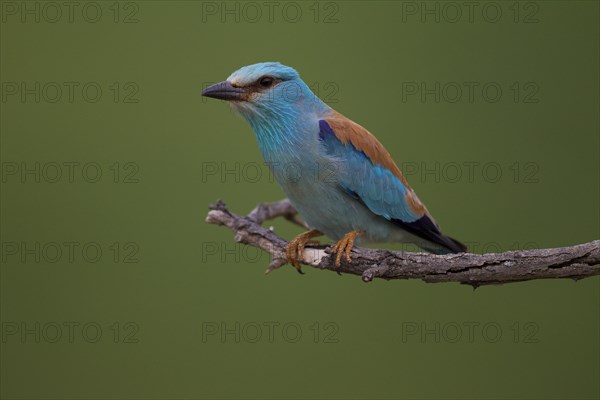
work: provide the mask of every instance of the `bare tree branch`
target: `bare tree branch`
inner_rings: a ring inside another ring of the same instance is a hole
[[[442,255],[356,248],[352,249],[352,262],[336,267],[328,246],[306,246],[302,263],[316,268],[348,273],[361,276],[364,282],[369,282],[375,278],[390,279],[420,279],[428,283],[447,282],[458,282],[476,287],[484,285],[508,283],[538,279],[559,278],[582,279],[600,274],[600,268],[593,266],[600,263],[600,240],[569,247],[516,251],[478,255],[469,253]],[[259,248],[273,256],[266,273],[286,264],[285,248],[288,242],[276,235],[272,229],[265,229],[260,225],[264,222],[281,216],[300,226],[306,226],[297,216],[297,212],[288,199],[272,203],[259,204],[247,217],[239,216],[229,211],[221,200],[211,207],[206,219],[207,223],[226,226],[235,233],[235,241]]]

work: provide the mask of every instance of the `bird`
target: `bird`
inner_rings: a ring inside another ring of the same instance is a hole
[[[312,238],[325,236],[335,241],[331,251],[335,266],[339,268],[343,261],[350,264],[353,246],[365,243],[411,243],[432,254],[446,254],[466,252],[468,248],[464,244],[442,233],[439,226],[411,187],[385,147],[366,129],[333,109],[314,94],[295,69],[277,62],[263,62],[238,68],[226,80],[207,87],[202,91],[201,96],[228,101],[233,110],[246,120],[254,132],[260,152],[275,179],[310,229],[300,234],[288,242],[286,249],[287,262],[303,274],[300,264],[305,246],[320,243]]]

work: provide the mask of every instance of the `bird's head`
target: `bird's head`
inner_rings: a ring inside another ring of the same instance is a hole
[[[297,111],[316,102],[323,104],[312,92],[308,86],[303,82],[295,69],[276,62],[264,62],[243,67],[233,73],[224,81],[208,87],[202,92],[202,96],[225,100],[229,102],[232,108],[251,122],[258,120],[269,119],[280,117],[287,117]]]

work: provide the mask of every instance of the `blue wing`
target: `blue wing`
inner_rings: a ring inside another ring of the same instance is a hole
[[[410,188],[397,176],[382,164],[373,161],[373,156],[369,157],[364,149],[355,147],[357,141],[345,143],[338,137],[329,124],[327,120],[320,120],[320,139],[324,145],[327,154],[340,161],[341,165],[337,168],[339,183],[342,189],[348,193],[359,198],[372,212],[389,220],[397,219],[406,222],[414,222],[425,214],[424,209],[411,206],[408,200],[410,195],[418,201]],[[376,140],[371,134],[371,139]]]
[[[372,212],[398,225],[408,231],[453,252],[463,252],[467,249],[463,244],[442,234],[434,220],[430,216],[425,207],[408,184],[386,150],[366,129],[335,112],[332,117],[319,121],[319,137],[328,155],[342,163],[337,169],[339,184],[342,190],[358,199]],[[426,249],[437,253],[447,253],[437,247]]]

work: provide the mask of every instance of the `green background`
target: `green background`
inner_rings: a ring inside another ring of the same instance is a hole
[[[428,2],[427,7],[440,7],[440,21],[403,12],[416,3],[386,1],[298,2],[283,15],[281,1],[270,22],[266,7],[256,23],[254,11],[237,2],[143,1],[132,3],[98,2],[103,17],[95,24],[82,18],[82,1],[69,22],[67,14],[53,23],[54,12],[42,3],[26,2],[29,8],[40,7],[40,20],[5,9],[7,2],[22,8],[24,3],[3,1],[1,36],[1,155],[5,176],[2,183],[1,350],[1,397],[8,398],[587,398],[599,398],[599,279],[538,281],[472,290],[467,286],[404,281],[362,283],[358,277],[310,270],[302,277],[288,266],[264,277],[268,257],[235,244],[229,230],[204,223],[208,205],[221,197],[234,212],[246,213],[258,203],[284,197],[265,172],[256,180],[254,168],[262,162],[250,127],[222,102],[200,98],[202,87],[224,79],[242,65],[274,60],[292,66],[337,110],[368,128],[381,140],[398,163],[442,167],[471,162],[499,165],[503,176],[496,182],[478,168],[469,180],[464,167],[458,180],[439,175],[408,174],[409,181],[447,233],[471,245],[474,252],[571,245],[599,238],[599,2],[584,1],[503,2],[494,2],[503,13],[497,22],[487,22],[481,12],[488,2],[478,2],[471,22],[466,12],[456,23],[443,2]],[[13,166],[34,168],[36,161],[50,175],[52,163],[98,163],[103,175],[97,183],[84,181],[78,168],[71,183],[64,168],[58,182],[7,173]],[[88,102],[76,88],[72,102],[64,91],[55,103],[51,84],[37,103],[33,93],[21,100],[20,83],[32,88],[54,82],[96,83],[104,90],[98,102]],[[440,98],[410,96],[402,89],[414,82],[450,89],[471,81],[479,84],[472,102],[464,97],[452,103],[453,91]],[[79,242],[72,263],[65,253],[54,263],[50,243]],[[486,100],[479,89],[490,81],[500,86],[503,94],[496,103]],[[98,262],[87,261],[80,252],[84,243],[95,243],[103,250]],[[275,221],[275,231],[288,239],[301,231],[285,221]],[[11,253],[36,246],[50,249],[39,257]],[[206,14],[214,7],[238,10],[236,15]],[[62,336],[53,343],[55,323],[62,327]],[[65,323],[77,324],[71,341]],[[266,323],[277,324],[271,342]],[[476,327],[472,341],[467,336],[469,323]],[[93,343],[96,327],[101,326],[102,336]],[[297,341],[292,340],[298,325],[303,330]],[[240,334],[222,334],[221,325]],[[263,334],[254,342],[257,324]],[[8,95],[15,83],[20,92]],[[298,7],[303,14],[293,23]],[[35,331],[21,337],[23,328]]]

